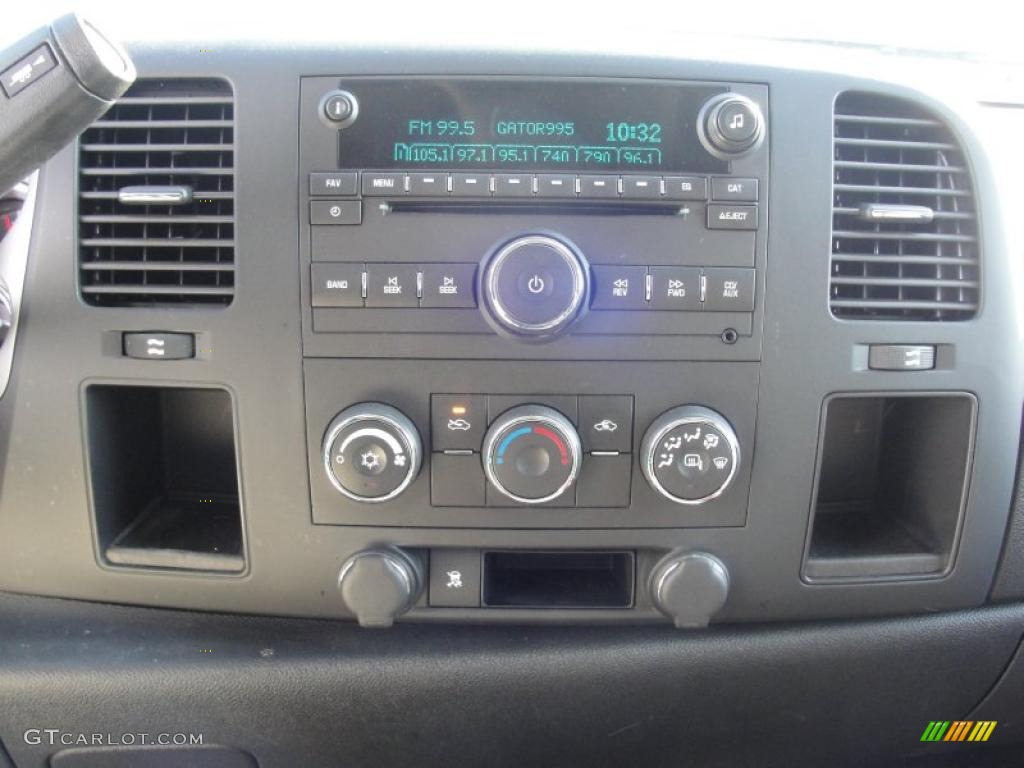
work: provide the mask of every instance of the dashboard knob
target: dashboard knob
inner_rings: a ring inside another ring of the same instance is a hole
[[[344,90],[334,90],[325,94],[321,99],[319,109],[321,118],[331,127],[337,129],[347,128],[355,122],[359,113],[359,102],[353,94]]]
[[[729,576],[727,568],[718,558],[703,552],[673,553],[658,563],[652,572],[650,586],[653,601],[658,610],[673,620],[677,628],[694,628],[705,627],[725,603],[729,589]]]
[[[552,408],[536,405],[525,405],[510,409],[497,418],[485,435],[483,452],[485,473],[493,487],[513,501],[525,504],[540,504],[554,500],[567,491],[576,480],[580,468],[582,448],[579,436],[573,424],[562,414]]]
[[[733,93],[726,93],[714,97],[703,106],[699,119],[700,138],[705,147],[713,154],[721,158],[728,159],[750,152],[762,142],[764,135],[764,119],[759,106],[753,101],[745,96]]]
[[[390,627],[396,618],[408,611],[415,603],[423,591],[424,581],[422,564],[413,557],[396,548],[381,548],[357,553],[344,562],[339,573],[338,587],[345,605],[355,616],[362,627]]]
[[[700,504],[718,497],[727,489],[735,476],[740,459],[739,442],[731,426],[721,414],[702,406],[688,405],[673,409],[663,414],[653,422],[646,432],[641,445],[641,463],[643,472],[649,484],[665,498],[680,504]]]
[[[502,246],[488,260],[482,271],[480,293],[484,298],[485,314],[498,330],[527,340],[542,341],[551,339],[567,328],[585,308],[590,290],[590,272],[588,263],[576,249],[561,240],[545,235],[527,235],[515,239]]]
[[[323,444],[323,463],[329,480],[336,489],[348,498],[361,502],[378,503],[393,499],[403,492],[418,474],[421,463],[422,449],[418,431],[410,419],[393,407],[378,403],[364,403],[350,407],[336,416],[327,429]]]

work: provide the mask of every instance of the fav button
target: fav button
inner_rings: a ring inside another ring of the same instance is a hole
[[[417,267],[410,265],[389,264],[367,265],[367,286],[366,307],[418,307],[417,288]]]
[[[321,196],[326,195],[356,195],[358,190],[358,172],[352,171],[348,172],[312,172],[309,178],[311,195]]]
[[[476,306],[473,290],[476,271],[476,264],[468,263],[464,264],[431,264],[423,265],[422,270],[423,277],[421,306],[425,308],[471,308]]]

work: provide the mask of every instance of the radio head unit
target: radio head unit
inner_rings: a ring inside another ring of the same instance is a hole
[[[758,359],[768,186],[767,87],[751,84],[646,80],[347,77],[303,77],[301,85],[300,164],[305,348],[312,355],[534,358]]]

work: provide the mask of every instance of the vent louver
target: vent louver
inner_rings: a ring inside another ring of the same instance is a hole
[[[105,115],[82,134],[79,141],[79,242],[81,294],[88,303],[99,306],[226,305],[232,301],[234,286],[234,108],[232,87],[223,80],[139,80]],[[170,195],[179,197],[170,204],[162,203]]]
[[[975,316],[979,300],[979,242],[972,184],[965,155],[951,129],[930,112],[909,101],[868,93],[846,92],[835,101],[834,130],[833,213],[830,302],[833,314],[842,318],[939,321],[963,320]]]

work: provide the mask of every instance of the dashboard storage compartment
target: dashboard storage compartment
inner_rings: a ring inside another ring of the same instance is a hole
[[[484,553],[484,605],[489,607],[554,608],[627,608],[632,606],[634,582],[634,556],[632,552],[558,551],[495,551]]]
[[[884,395],[840,395],[826,401],[811,527],[802,576],[808,581],[939,576],[951,567],[966,496],[973,441],[976,400],[969,394],[906,394]]]
[[[245,569],[233,409],[230,393],[222,389],[143,386],[91,385],[86,389],[87,445],[96,533],[102,558],[109,565],[218,572],[239,572]]]

